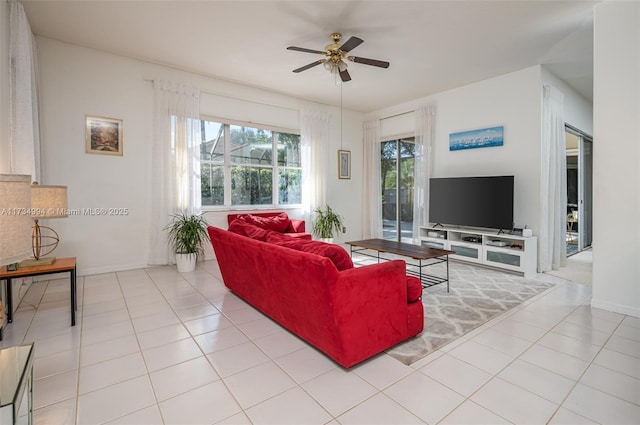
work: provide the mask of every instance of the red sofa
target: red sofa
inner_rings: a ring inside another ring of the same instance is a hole
[[[317,241],[296,241],[302,245],[307,244],[319,255],[280,245],[278,239],[285,245],[295,241],[267,230],[253,234],[256,239],[211,226],[208,230],[225,285],[235,294],[284,327],[320,350],[344,367],[348,368],[396,344],[421,332],[423,327],[422,289],[418,278],[406,275],[406,262],[397,260],[354,268],[350,259],[338,269],[326,251],[339,252],[330,247],[338,248],[348,255],[342,247]]]
[[[298,219],[292,219],[284,212],[267,212],[263,213],[254,213],[248,214],[244,213],[240,214],[227,214],[228,225],[230,226],[234,220],[239,219],[247,221],[254,225],[287,234],[289,236],[304,239],[312,239],[311,233],[307,233],[305,227],[305,221]]]

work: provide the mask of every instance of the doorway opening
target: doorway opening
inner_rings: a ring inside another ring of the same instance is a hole
[[[567,218],[567,228],[566,247],[567,257],[590,247],[592,243],[592,200],[593,178],[593,139],[579,130],[569,125],[565,125],[567,180],[567,204],[566,208]]]

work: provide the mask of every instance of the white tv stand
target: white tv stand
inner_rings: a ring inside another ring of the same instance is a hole
[[[537,238],[505,234],[499,234],[495,231],[455,228],[435,226],[420,226],[419,231],[419,238],[423,246],[427,246],[454,251],[449,258],[522,273],[526,277],[535,277],[537,268]]]

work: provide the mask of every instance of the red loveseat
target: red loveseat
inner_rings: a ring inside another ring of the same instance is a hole
[[[267,212],[263,213],[239,214],[227,214],[228,225],[230,226],[234,220],[239,219],[264,229],[271,230],[286,234],[289,236],[304,239],[312,239],[312,235],[306,232],[304,220],[289,218],[285,212]]]
[[[208,230],[225,285],[238,296],[275,321],[326,354],[343,367],[348,368],[421,332],[423,328],[423,307],[420,300],[422,289],[418,278],[406,275],[406,262],[397,260],[355,268],[351,265],[342,263],[343,270],[338,270],[331,258],[279,245],[278,239],[287,245],[286,236],[275,237],[272,231],[257,232],[260,239],[275,241],[267,242],[211,226]],[[316,252],[325,253],[320,241],[298,241],[311,244]],[[324,244],[339,248],[348,256],[345,250],[335,245]],[[336,251],[327,246],[326,251]]]

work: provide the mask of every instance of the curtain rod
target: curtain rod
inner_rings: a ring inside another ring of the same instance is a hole
[[[379,118],[381,120],[388,119],[404,115],[412,113],[415,113],[415,108],[414,110],[410,110],[405,112],[398,113],[396,114],[383,117]]]
[[[297,112],[305,108],[295,108],[287,106],[283,106],[253,99],[249,98],[241,97],[235,95],[231,95],[219,92],[215,92],[201,89],[198,90],[203,93],[216,96],[224,97],[230,99],[237,100],[241,100],[257,104],[284,109],[286,109]],[[154,82],[154,78],[144,77],[144,81]]]

